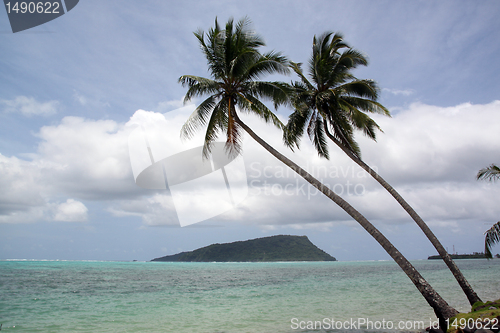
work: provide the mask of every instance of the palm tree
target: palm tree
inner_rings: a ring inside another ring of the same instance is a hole
[[[213,142],[222,131],[226,137],[226,150],[228,154],[237,154],[241,152],[241,130],[245,131],[265,149],[337,204],[370,233],[398,264],[411,280],[435,312],[443,326],[444,320],[459,313],[447,304],[445,300],[437,293],[401,253],[362,215],[348,203],[296,164],[277,151],[263,140],[240,119],[238,112],[254,113],[263,119],[283,129],[283,125],[279,120],[258,98],[270,99],[276,107],[287,101],[290,90],[287,84],[277,82],[259,81],[258,79],[265,74],[281,73],[285,74],[289,71],[287,59],[279,53],[271,52],[262,55],[257,49],[265,44],[260,37],[248,29],[249,19],[244,19],[235,24],[231,18],[223,30],[215,20],[215,27],[210,29],[206,35],[202,30],[195,33],[207,60],[212,79],[189,75],[181,76],[178,81],[188,88],[184,101],[186,102],[198,96],[208,95],[208,98],[201,102],[184,125],[181,131],[182,137],[189,138],[202,127],[207,126],[203,151],[205,157],[209,156]]]
[[[329,159],[327,137],[332,141],[357,164],[366,171],[389,192],[418,225],[436,249],[455,277],[468,299],[471,305],[480,300],[443,246],[427,225],[415,211],[392,186],[362,160],[360,150],[353,136],[355,130],[360,130],[371,139],[376,140],[376,130],[381,130],[378,124],[366,113],[375,113],[390,116],[390,112],[377,101],[379,89],[374,81],[357,79],[350,72],[359,65],[367,65],[368,61],[361,53],[349,47],[343,40],[342,35],[326,32],[318,38],[314,37],[313,42],[313,52],[309,64],[309,72],[311,81],[302,73],[301,64],[292,63],[292,68],[301,80],[294,83],[295,96],[292,103],[295,110],[290,116],[285,133],[285,142],[291,148],[298,147],[299,139],[306,130],[319,155]]]
[[[492,258],[491,247],[496,243],[500,242],[500,222],[495,223],[490,229],[485,232],[485,256],[490,259]],[[476,176],[476,180],[482,180],[495,181],[500,179],[500,169],[496,164],[492,164],[488,167],[484,168],[480,170]]]

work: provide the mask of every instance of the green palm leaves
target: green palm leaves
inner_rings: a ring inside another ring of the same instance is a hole
[[[223,30],[215,20],[215,27],[210,29],[206,34],[201,30],[195,33],[202,50],[206,57],[211,79],[189,75],[181,76],[178,81],[189,88],[184,99],[185,103],[196,97],[209,95],[195,110],[183,127],[181,133],[182,137],[189,138],[202,127],[206,129],[203,152],[204,157],[209,157],[212,145],[221,133],[226,132],[226,149],[231,155],[239,154],[241,150],[241,128],[235,120],[236,110],[255,113],[265,121],[272,123],[280,128],[285,127],[276,116],[260,99],[267,99],[272,101],[276,107],[287,102],[290,89],[289,85],[280,82],[258,81],[263,75],[278,73],[287,75],[290,71],[287,58],[279,53],[273,51],[263,54],[258,51],[259,47],[265,45],[261,37],[248,29],[249,20],[245,18],[234,25],[233,19],[229,20]]]
[[[495,223],[490,229],[485,232],[485,256],[491,260],[492,256],[491,249],[493,245],[499,242],[500,242],[500,222]]]
[[[489,167],[481,169],[478,173],[476,177],[477,180],[487,180],[491,181],[500,179],[500,167],[494,164],[493,164],[489,166]]]
[[[493,245],[500,242],[500,222],[495,223],[490,229],[485,232],[485,256],[491,259],[492,257],[491,249]],[[484,168],[480,170],[476,176],[476,180],[482,180],[495,181],[500,179],[500,169],[496,164],[492,164],[488,167]]]
[[[364,55],[348,46],[343,40],[342,35],[328,32],[318,38],[314,37],[312,55],[308,65],[310,81],[303,72],[300,63],[291,63],[292,70],[301,78],[299,82],[294,83],[294,94],[291,101],[295,111],[290,115],[285,134],[285,143],[291,148],[299,145],[300,138],[306,130],[319,155],[329,159],[327,137],[346,148],[357,157],[361,157],[359,147],[354,138],[354,131],[359,130],[372,139],[376,140],[376,131],[381,130],[377,123],[366,113],[377,113],[390,116],[389,111],[378,102],[379,88],[374,81],[357,79],[352,75],[351,71],[361,64],[365,66],[369,63]]]

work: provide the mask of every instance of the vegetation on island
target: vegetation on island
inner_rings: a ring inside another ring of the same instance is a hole
[[[278,236],[273,236],[229,243],[219,244],[214,244],[192,251],[179,253],[174,255],[157,258],[151,261],[176,262],[265,262],[288,261],[336,261],[336,259],[327,253],[317,247],[305,236],[276,235]]]

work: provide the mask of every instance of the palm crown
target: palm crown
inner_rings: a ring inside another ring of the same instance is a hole
[[[369,138],[376,139],[376,130],[381,130],[375,121],[365,113],[379,113],[390,116],[389,111],[377,102],[379,89],[374,81],[357,79],[350,72],[359,65],[367,65],[368,61],[361,53],[349,47],[343,40],[342,35],[326,32],[318,38],[314,37],[313,42],[313,50],[309,65],[309,72],[311,81],[303,74],[301,64],[291,63],[292,68],[301,80],[294,83],[294,90],[293,105],[295,110],[290,116],[285,135],[285,143],[292,148],[298,145],[301,136],[306,129],[320,156],[328,158],[328,149],[325,135],[340,144],[360,158],[360,152],[359,147],[353,137],[355,129],[362,130]]]
[[[265,45],[262,38],[248,29],[249,19],[241,19],[235,26],[231,18],[222,30],[216,19],[214,28],[210,29],[206,34],[199,29],[195,34],[206,57],[211,78],[206,78],[189,75],[181,76],[178,81],[189,88],[185,96],[185,102],[199,96],[210,95],[195,110],[181,130],[181,137],[190,138],[201,127],[207,126],[205,137],[203,152],[204,157],[208,157],[211,151],[211,147],[221,132],[226,132],[226,150],[231,154],[239,154],[241,150],[240,127],[235,120],[237,106],[240,111],[255,113],[267,122],[271,122],[281,128],[285,128],[281,122],[266,105],[258,99],[263,98],[269,99],[274,102],[275,107],[287,101],[290,86],[281,82],[258,81],[263,75],[276,73],[285,74],[289,73],[288,60],[279,53],[273,51],[263,54],[258,51],[259,47]]]

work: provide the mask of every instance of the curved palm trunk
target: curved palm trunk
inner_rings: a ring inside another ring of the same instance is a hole
[[[324,194],[338,205],[360,224],[387,252],[406,274],[411,280],[429,304],[433,309],[440,322],[441,327],[445,327],[445,319],[451,318],[459,312],[447,304],[447,303],[430,285],[404,256],[394,247],[390,241],[361,214],[347,202],[324,185],[303,169],[273,148],[257,135],[245,124],[240,120],[237,114],[233,110],[233,120],[240,126],[255,140],[264,148],[279,160],[289,167],[308,182]]]
[[[357,164],[366,171],[381,185],[389,192],[418,225],[436,249],[456,279],[458,283],[466,295],[471,305],[481,300],[470,285],[443,246],[427,225],[415,211],[402,197],[394,188],[364,162],[338,141],[328,130],[325,122],[324,124],[325,130],[329,138],[338,146]]]

